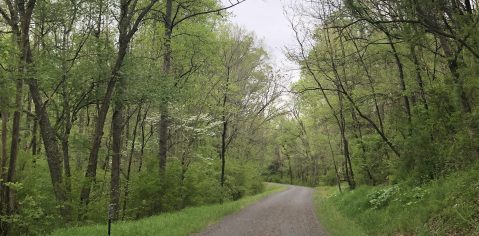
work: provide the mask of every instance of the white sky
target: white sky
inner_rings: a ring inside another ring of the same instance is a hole
[[[286,47],[294,46],[296,42],[293,36],[293,32],[290,27],[290,23],[284,13],[283,6],[289,4],[294,0],[246,0],[246,1],[234,7],[230,11],[232,14],[231,19],[232,23],[239,25],[246,29],[246,30],[254,32],[258,38],[262,41],[267,50],[274,65],[273,64],[275,70],[280,70],[284,73],[288,74],[292,77],[297,77],[299,76],[297,72],[290,72],[298,67],[295,64],[287,60],[287,59],[284,53]],[[227,5],[228,0],[221,0]],[[293,80],[297,80],[297,78],[292,78]]]

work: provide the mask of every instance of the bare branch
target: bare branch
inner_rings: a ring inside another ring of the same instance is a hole
[[[229,2],[232,3],[228,6],[216,9],[200,12],[194,13],[186,16],[180,19],[176,22],[172,22],[172,26],[170,27],[174,28],[177,25],[186,20],[197,16],[213,13],[218,13],[225,10],[229,9],[238,5],[246,1],[247,0],[236,0],[236,2],[235,3]]]

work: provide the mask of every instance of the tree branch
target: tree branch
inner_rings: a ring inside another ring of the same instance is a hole
[[[129,31],[127,35],[127,39],[131,39],[138,29],[138,28],[140,24],[151,9],[158,1],[159,0],[151,0],[149,4],[144,8],[143,8],[141,12],[136,19],[134,23]]]
[[[8,15],[6,11],[1,7],[0,8],[0,15],[2,15],[2,16],[7,22],[11,27],[13,24],[12,20],[11,19]]]
[[[246,1],[247,0],[236,0],[236,2],[234,3],[232,3],[228,6],[216,9],[200,12],[194,13],[186,16],[180,19],[176,22],[172,22],[172,28],[173,28],[182,22],[193,17],[212,13],[216,13],[229,9],[242,3]]]

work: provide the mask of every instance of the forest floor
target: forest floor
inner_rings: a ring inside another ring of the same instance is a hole
[[[315,214],[312,199],[314,190],[311,188],[296,186],[288,186],[288,189],[270,196],[250,206],[235,214],[228,216],[216,224],[211,226],[196,236],[215,236],[230,235],[228,236],[253,235],[270,236],[277,235],[292,235],[299,236],[314,235],[319,236],[328,235],[323,229],[319,223]]]

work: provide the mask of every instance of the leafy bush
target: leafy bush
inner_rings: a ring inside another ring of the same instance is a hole
[[[468,169],[422,185],[417,185],[413,182],[390,186],[380,186],[374,187],[362,186],[354,190],[345,192],[341,194],[335,194],[322,203],[335,207],[343,215],[361,226],[368,235],[471,235],[478,235],[479,229],[479,206],[478,202],[479,190],[479,174],[476,170],[479,166],[475,165]]]
[[[385,206],[393,197],[395,197],[400,190],[399,186],[395,185],[390,187],[380,189],[367,195],[368,201],[372,209],[378,209]]]

